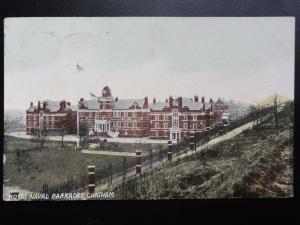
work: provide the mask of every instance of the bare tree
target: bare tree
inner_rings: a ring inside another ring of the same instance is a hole
[[[275,128],[279,127],[278,126],[278,120],[277,113],[278,107],[277,98],[277,94],[275,94],[274,99],[274,114],[275,124]]]
[[[46,141],[48,137],[49,131],[46,125],[46,121],[44,119],[43,124],[40,128],[36,130],[35,134],[36,134],[40,142],[40,152],[44,146],[44,144]]]
[[[79,136],[80,140],[79,141],[80,145],[88,138],[89,126],[87,123],[88,122],[84,122],[82,121],[80,122],[79,123]]]
[[[70,128],[70,124],[69,120],[65,117],[60,117],[57,123],[57,127],[56,132],[60,137],[61,135],[61,147],[65,146],[64,145],[64,137],[67,132],[68,134],[68,132]]]

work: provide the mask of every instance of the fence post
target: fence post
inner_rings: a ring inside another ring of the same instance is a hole
[[[88,193],[90,194],[94,193],[95,187],[95,165],[90,165],[92,166],[88,166]]]
[[[46,183],[44,183],[42,187],[43,189],[43,193],[48,193],[48,184]]]
[[[112,174],[113,176],[112,171],[112,164],[113,163],[109,162],[107,168],[107,174],[108,178],[107,176],[108,181],[107,179],[108,183],[108,187],[111,183],[112,185]]]
[[[153,167],[153,153],[151,148],[149,152],[149,158],[150,168],[152,171]]]
[[[192,133],[190,136],[189,142],[190,140],[190,150],[193,150],[194,148],[194,136]]]
[[[173,145],[172,147],[172,142],[173,141],[169,140],[167,146],[168,144],[168,150],[167,155],[168,157],[168,161],[171,161],[172,159],[172,149]]]
[[[141,150],[136,150],[136,174],[141,174]]]

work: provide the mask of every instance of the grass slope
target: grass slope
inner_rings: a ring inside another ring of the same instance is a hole
[[[289,112],[287,108],[279,114],[279,127],[275,129],[273,120],[269,120],[264,123],[244,132],[237,136],[203,151],[202,154],[197,154],[180,162],[173,162],[160,169],[149,174],[144,174],[134,179],[127,181],[113,188],[119,199],[156,199],[217,198],[240,197],[293,197],[293,157],[292,153],[293,149],[289,144]]]

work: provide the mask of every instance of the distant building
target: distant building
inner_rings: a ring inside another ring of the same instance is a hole
[[[99,97],[91,93],[91,100],[80,99],[79,104],[77,129],[79,130],[79,124],[84,123],[88,124],[91,133],[95,135],[110,136],[117,133],[119,137],[149,137],[155,139],[165,139],[178,140],[192,132],[201,132],[207,129],[213,128],[217,122],[222,122],[222,113],[226,110],[226,106],[220,98],[214,103],[212,99],[206,103],[203,96],[200,102],[197,95],[192,98],[174,97],[170,96],[165,102],[157,102],[155,97],[150,105],[148,97],[141,99],[125,99],[113,98],[110,88],[106,86]]]
[[[109,87],[105,86],[99,96],[91,93],[91,100],[85,100],[82,97],[78,103],[78,107],[71,106],[70,102],[63,101],[57,102],[48,100],[43,102],[39,101],[37,106],[34,106],[32,101],[27,111],[26,124],[26,130],[27,134],[32,134],[38,130],[46,126],[48,130],[55,132],[58,127],[58,121],[63,117],[67,119],[72,126],[67,133],[79,133],[81,124],[86,124],[89,130],[88,135],[99,135],[105,137],[147,137],[155,139],[163,139],[176,141],[194,132],[202,132],[213,127],[218,123],[222,123],[227,107],[220,98],[214,103],[212,99],[206,102],[203,96],[200,102],[197,95],[192,98],[174,97],[170,96],[163,102],[157,102],[155,97],[150,104],[148,97],[140,99],[124,99],[114,98]]]
[[[47,100],[45,101],[38,101],[38,105],[33,105],[33,102],[31,102],[29,107],[26,112],[26,134],[34,134],[39,130],[43,128],[47,128],[50,132],[55,133],[57,130],[59,121],[63,118],[68,122],[68,128],[65,133],[76,134],[76,119],[77,113],[76,107],[71,105],[70,102],[66,102],[65,100],[59,102]]]

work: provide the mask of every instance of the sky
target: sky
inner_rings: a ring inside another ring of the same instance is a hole
[[[32,101],[36,104],[38,100],[60,100],[65,99],[76,105],[81,96],[85,99],[90,99],[90,93],[100,96],[103,87],[107,85],[111,88],[113,96],[120,99],[127,98],[143,98],[147,95],[151,102],[153,97],[163,101],[170,95],[188,97],[196,96],[215,99],[220,97],[225,99],[253,103],[275,93],[294,99],[294,75],[295,21],[294,17],[225,17],[135,17],[43,18],[6,18],[4,22],[5,43],[4,52],[4,109],[27,109]],[[77,64],[82,68],[78,70]]]

